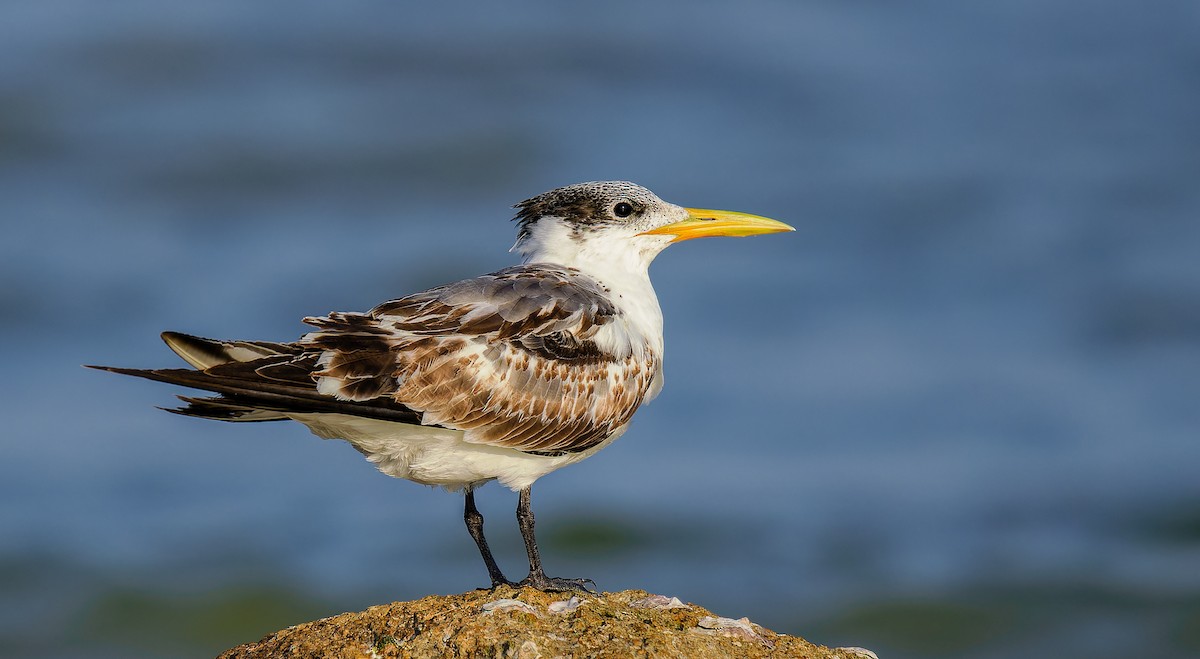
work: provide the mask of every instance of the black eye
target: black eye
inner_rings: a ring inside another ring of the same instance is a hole
[[[626,202],[618,202],[613,209],[613,213],[618,217],[622,218],[627,217],[633,213],[633,209],[632,205]]]

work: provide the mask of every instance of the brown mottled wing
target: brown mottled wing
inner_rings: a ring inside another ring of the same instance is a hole
[[[360,401],[384,397],[420,413],[424,424],[464,430],[468,441],[540,453],[563,453],[587,450],[627,423],[648,392],[658,368],[658,357],[625,332],[619,314],[598,282],[570,268],[526,264],[380,305],[366,314],[336,314],[305,320],[319,329],[303,338],[304,346],[322,351],[318,364],[318,391],[341,400]],[[604,329],[604,349],[595,340]]]

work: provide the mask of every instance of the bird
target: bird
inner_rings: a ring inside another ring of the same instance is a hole
[[[625,181],[594,181],[557,188],[515,204],[519,264],[382,303],[367,312],[335,312],[303,320],[315,329],[293,342],[218,340],[169,331],[160,337],[190,368],[142,369],[107,366],[89,367],[209,392],[205,397],[179,395],[185,406],[166,410],[187,416],[233,422],[297,421],[321,438],[346,440],[386,475],[465,494],[464,522],[486,566],[492,589],[504,585],[544,590],[592,592],[594,580],[546,576],[535,537],[530,488],[541,476],[594,455],[624,434],[638,408],[656,397],[663,386],[663,316],[647,270],[654,258],[670,244],[707,236],[740,236],[795,231],[782,222],[746,213],[683,207],[664,201],[644,187]],[[494,480],[518,493],[517,518],[529,562],[529,574],[517,583],[505,578],[483,533],[484,520],[475,503],[475,490]]]

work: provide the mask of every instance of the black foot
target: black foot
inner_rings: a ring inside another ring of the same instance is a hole
[[[530,507],[530,486],[520,490],[517,511],[517,517],[529,559],[530,571],[528,576],[517,585],[528,586],[542,591],[553,592],[577,592],[594,594],[596,583],[590,579],[547,578],[543,570],[534,534],[534,517]],[[489,569],[495,582],[495,573]]]
[[[548,577],[543,574],[531,574],[517,585],[518,587],[527,586],[546,592],[579,592],[587,594],[596,594],[596,583],[590,579],[577,579]]]

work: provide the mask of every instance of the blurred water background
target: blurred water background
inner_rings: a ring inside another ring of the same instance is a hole
[[[381,476],[351,448],[285,424],[224,425],[166,415],[170,388],[81,369],[83,362],[150,367],[178,364],[156,336],[163,328],[225,338],[294,339],[305,315],[352,309],[512,263],[511,203],[559,185],[593,179],[634,179],[678,204],[744,210],[794,223],[795,235],[691,242],[668,250],[652,269],[667,322],[667,387],[622,440],[591,460],[540,480],[533,497],[549,573],[593,577],[604,589],[647,588],[828,645],[865,645],[885,657],[1200,656],[1200,10],[1192,2],[879,2],[343,4],[51,0],[0,4],[0,343],[4,368],[0,486],[0,656],[204,656],[316,616],[483,585],[487,577],[461,521],[461,498]],[[502,566],[519,576],[524,561],[509,492],[491,485],[479,497]]]

